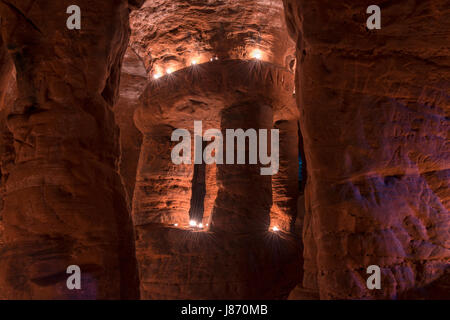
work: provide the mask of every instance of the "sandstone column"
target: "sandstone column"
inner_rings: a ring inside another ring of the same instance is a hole
[[[16,92],[13,63],[8,53],[1,37],[0,38],[0,250],[2,249],[3,243],[3,220],[2,216],[3,200],[5,189],[5,184],[9,175],[9,168],[13,161],[14,157],[13,137],[6,124],[6,115],[7,113],[6,106],[15,98]],[[0,299],[3,297],[0,291]]]
[[[121,62],[129,37],[128,15],[129,9],[127,1],[76,1],[82,12],[81,30],[69,30],[66,26],[66,10],[72,1],[16,1],[0,2],[3,37],[17,69],[18,99],[14,105],[8,106],[8,126],[14,136],[15,160],[7,181],[3,208],[4,238],[5,244],[1,251],[0,290],[6,299],[56,299],[75,298],[100,299],[138,298],[138,286],[131,219],[126,205],[124,189],[116,170],[119,156],[118,132],[111,109],[116,100]],[[66,286],[66,268],[71,265],[78,265],[82,272],[81,290],[70,291]]]
[[[144,130],[145,126],[137,125],[144,135],[136,178],[136,185],[133,200],[133,205],[134,221],[136,225],[142,225],[150,223],[171,225],[176,224],[182,224],[187,225],[189,222],[189,217],[185,212],[189,212],[191,195],[191,183],[193,172],[193,165],[184,164],[176,165],[171,161],[171,149],[177,144],[171,141],[171,135],[174,128],[169,125],[151,123],[149,130]]]
[[[207,299],[240,298],[283,298],[298,280],[300,270],[298,254],[299,247],[290,233],[289,224],[279,236],[268,231],[273,196],[278,202],[292,196],[282,188],[275,190],[276,194],[272,195],[272,179],[284,185],[286,170],[275,176],[261,176],[260,171],[261,165],[229,164],[206,165],[207,177],[203,229],[192,228],[188,225],[192,193],[194,165],[174,165],[170,157],[171,150],[176,143],[170,141],[171,134],[177,128],[190,130],[193,141],[193,122],[202,120],[204,132],[215,127],[223,132],[226,151],[226,129],[272,129],[276,117],[295,118],[296,112],[287,110],[293,107],[293,74],[282,68],[265,62],[253,61],[227,60],[211,62],[177,71],[172,74],[151,82],[142,96],[142,102],[135,114],[136,124],[144,136],[135,192],[133,213],[135,218],[137,237],[137,254],[140,272],[142,297],[146,299],[187,298]],[[291,160],[283,151],[281,162],[284,169]],[[217,167],[217,175],[207,175]],[[294,169],[299,161],[295,157],[293,164]],[[280,205],[282,215],[286,212]],[[205,204],[213,203],[212,207]]]
[[[130,209],[132,201],[135,186],[136,174],[142,140],[141,132],[136,128],[133,117],[135,109],[138,105],[139,98],[145,88],[147,81],[147,74],[142,61],[133,51],[129,46],[124,57],[121,73],[121,79],[119,93],[119,98],[114,108],[114,113],[116,122],[120,129],[120,148],[121,152],[120,165],[120,173],[127,191]]]
[[[144,62],[152,80],[142,96],[142,103],[135,114],[136,124],[144,136],[135,192],[133,214],[135,218],[137,238],[136,246],[140,272],[142,297],[150,299],[160,298],[218,299],[231,298],[284,298],[300,279],[300,246],[290,229],[296,214],[297,181],[298,172],[290,176],[298,167],[296,142],[298,133],[285,123],[298,123],[298,110],[295,104],[293,71],[294,59],[294,44],[287,35],[281,1],[239,1],[233,0],[188,4],[184,1],[149,1],[131,16],[132,34],[131,46]],[[170,159],[170,132],[178,128],[188,129],[192,135],[193,124],[195,120],[203,122],[203,132],[210,128],[220,129],[224,135],[227,129],[280,129],[282,148],[294,147],[293,151],[281,150],[280,172],[273,177],[260,175],[260,165],[219,164],[206,166],[203,229],[189,228],[188,222],[192,195],[197,193],[193,184],[194,164],[174,166]],[[270,224],[276,224],[280,229],[279,234],[269,231]],[[147,20],[154,21],[157,27],[147,24]]]
[[[367,7],[373,3],[369,1],[344,1],[284,0],[287,18],[292,36],[297,42],[297,86],[298,104],[301,110],[301,124],[308,167],[308,181],[306,193],[308,211],[304,225],[305,265],[304,287],[320,293],[320,298],[397,298],[406,297],[440,278],[450,265],[449,166],[449,146],[448,141],[449,123],[450,9],[447,1],[398,1],[394,3],[380,2],[383,27],[379,30],[366,29]],[[366,268],[371,265],[378,265],[382,272],[381,290],[368,290]]]

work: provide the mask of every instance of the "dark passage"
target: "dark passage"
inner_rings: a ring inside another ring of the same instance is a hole
[[[196,221],[197,223],[201,223],[203,218],[204,212],[204,202],[206,191],[206,181],[205,183],[206,175],[206,164],[202,163],[203,164],[194,164],[194,173],[192,181],[192,192],[189,215],[190,219]]]

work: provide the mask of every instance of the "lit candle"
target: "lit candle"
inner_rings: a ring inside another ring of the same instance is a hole
[[[255,59],[260,60],[262,59],[262,52],[260,50],[256,49],[251,53],[251,57]]]

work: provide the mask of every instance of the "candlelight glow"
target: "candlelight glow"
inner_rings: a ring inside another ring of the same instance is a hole
[[[256,49],[252,51],[251,56],[253,58],[259,60],[261,60],[263,56],[262,52],[258,49]]]

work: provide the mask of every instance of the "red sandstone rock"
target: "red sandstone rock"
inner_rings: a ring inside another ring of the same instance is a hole
[[[18,99],[14,104],[7,106],[7,124],[14,137],[15,158],[5,186],[3,211],[4,243],[1,249],[0,289],[3,298],[12,299],[97,298],[101,299],[130,298],[138,297],[136,268],[132,226],[116,164],[119,156],[118,133],[111,108],[117,98],[121,61],[128,42],[128,5],[127,1],[102,2],[78,1],[83,10],[83,29],[72,31],[66,28],[68,2],[35,1],[32,5],[19,1],[0,2],[4,40],[16,66],[17,71]],[[84,286],[82,291],[69,291],[66,285],[66,268],[74,263],[83,269],[82,277]]]
[[[132,35],[131,46],[142,58],[150,74],[164,77],[151,81],[142,98],[142,105],[135,113],[136,126],[144,134],[133,200],[133,214],[138,235],[137,253],[140,269],[141,293],[143,298],[284,298],[297,281],[302,269],[286,269],[280,274],[271,276],[264,285],[273,289],[262,289],[249,279],[264,277],[263,272],[273,272],[280,267],[273,259],[273,253],[262,235],[266,234],[270,223],[289,233],[295,220],[298,191],[298,113],[293,96],[293,44],[287,35],[281,2],[226,1],[190,4],[180,1],[147,1],[142,8],[131,15]],[[174,128],[184,128],[193,131],[193,122],[203,120],[203,130],[218,128],[224,132],[228,128],[279,128],[281,132],[280,143],[282,150],[279,173],[273,177],[260,175],[258,165],[206,165],[204,210],[202,221],[209,231],[205,234],[175,229],[174,224],[183,229],[189,226],[189,216],[195,191],[194,165],[173,165],[169,153],[176,143],[169,141]],[[286,246],[291,248],[284,253],[290,267],[300,264],[299,245],[286,240]],[[194,257],[185,262],[170,251],[186,243],[178,255]],[[256,49],[260,50],[265,63],[253,61],[251,52]],[[267,270],[253,273],[245,265],[250,263]],[[167,238],[166,248],[155,243],[160,237]],[[163,253],[157,253],[150,249],[156,244]],[[254,255],[259,257],[253,263],[245,257]],[[226,272],[216,272],[220,264]],[[188,279],[185,274],[186,269],[191,271]],[[191,61],[196,61],[196,67],[191,67]],[[253,241],[252,246],[244,241]],[[233,258],[224,261],[230,254]]]
[[[133,51],[129,46],[125,54],[121,73],[120,96],[114,108],[115,119],[120,129],[120,138],[121,154],[119,167],[121,176],[125,185],[129,202],[131,207],[131,200],[133,196],[136,177],[137,166],[140,154],[142,139],[142,135],[135,126],[133,117],[135,110],[138,106],[139,102],[139,98],[147,84],[147,75],[142,61]]]
[[[0,250],[3,244],[3,227],[2,218],[3,200],[5,189],[5,184],[9,174],[9,168],[14,158],[13,138],[11,133],[7,127],[6,120],[6,106],[12,103],[16,96],[16,92],[15,71],[13,67],[13,63],[5,47],[2,39],[0,37]]]
[[[136,52],[142,57],[149,73],[165,73],[167,69],[178,70],[190,66],[193,59],[198,63],[208,62],[211,58],[228,59],[250,59],[254,49],[261,50],[264,60],[289,68],[293,68],[294,52],[294,46],[286,31],[282,1],[227,0],[223,1],[200,1],[189,2],[177,0],[147,0],[141,9],[133,12],[130,17],[132,30],[131,45]]]
[[[2,36],[0,56],[0,299],[138,298],[149,299],[285,299],[449,298],[450,234],[449,203],[450,7],[446,0],[378,2],[382,10],[382,30],[365,29],[367,1],[295,0],[262,0],[188,1],[149,0],[77,1],[82,10],[82,29],[70,31],[65,28],[69,1],[0,1]],[[172,131],[178,127],[192,130],[193,120],[202,120],[205,128],[278,128],[280,132],[280,171],[273,177],[259,175],[259,166],[211,165],[204,167],[173,164],[170,157]],[[79,264],[83,273],[83,291],[68,291],[65,285],[67,265]],[[382,268],[382,290],[369,291],[366,287],[366,268],[374,263]],[[197,189],[204,193],[203,232],[188,229],[189,213],[201,207]],[[303,196],[298,198],[298,152],[306,157],[308,182]],[[298,109],[293,102],[295,55],[297,59],[295,84]],[[251,60],[254,49],[260,50],[263,63]],[[283,232],[267,233],[268,225],[277,225]],[[173,71],[156,81],[151,77]],[[132,205],[134,227],[130,217]]]
[[[441,277],[450,266],[449,166],[450,162],[448,138],[449,126],[450,7],[448,1],[394,2],[381,1],[382,17],[382,29],[370,31],[365,28],[367,1],[337,1],[285,0],[288,24],[293,38],[297,40],[297,88],[301,117],[301,125],[308,168],[308,183],[306,193],[307,210],[303,233],[305,266],[304,287],[320,293],[320,298],[397,298],[425,286]],[[366,286],[366,268],[374,263],[382,268],[382,290],[369,291]],[[448,292],[440,298],[449,297]]]
[[[197,298],[201,299],[226,298],[286,298],[290,290],[297,282],[301,271],[299,263],[300,248],[293,238],[267,234],[270,222],[288,233],[295,218],[298,189],[297,111],[293,101],[293,78],[291,73],[281,68],[263,62],[230,60],[226,61],[215,61],[178,71],[157,81],[151,81],[142,97],[142,104],[136,111],[135,120],[144,137],[136,181],[133,211],[137,234],[137,254],[140,271],[142,298]],[[269,128],[278,127],[281,132],[280,145],[286,148],[280,155],[280,172],[273,176],[261,176],[259,165],[218,165],[207,168],[218,172],[213,175],[207,172],[207,178],[203,224],[208,226],[205,232],[189,232],[189,215],[193,186],[194,165],[176,165],[172,163],[170,151],[176,143],[171,141],[171,134],[175,128],[184,128],[193,132],[193,122],[203,120],[203,129],[220,128],[225,135],[225,129]],[[285,247],[280,254],[287,265],[281,266],[274,260],[278,253],[275,246],[281,245]],[[267,279],[259,285],[255,285],[254,278]],[[226,272],[217,272],[219,265],[223,265]],[[187,261],[181,259],[178,255],[193,257]],[[156,243],[161,238],[166,239],[164,245]],[[187,270],[193,274],[185,279]],[[255,260],[248,260],[253,255]]]

